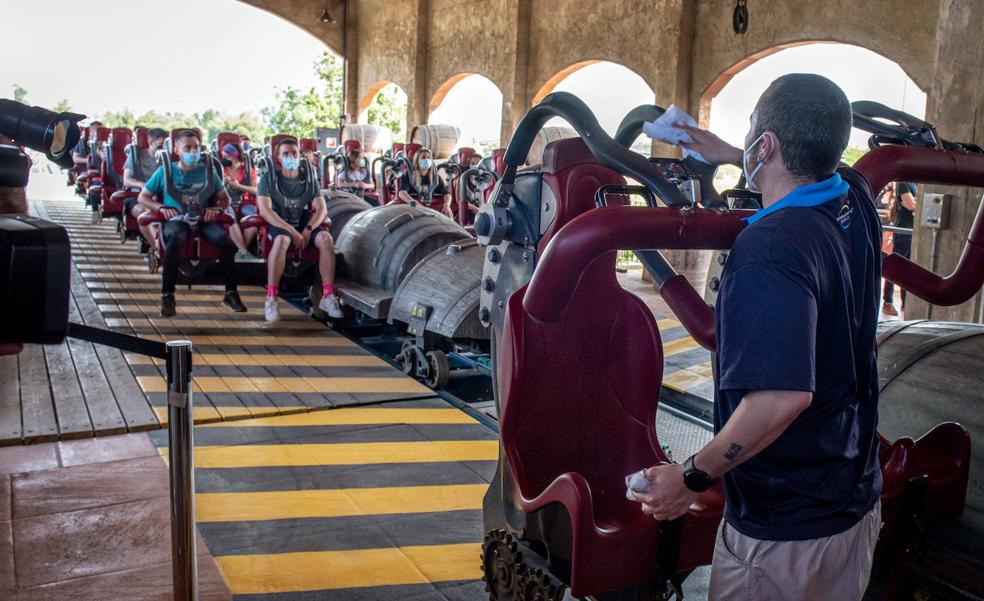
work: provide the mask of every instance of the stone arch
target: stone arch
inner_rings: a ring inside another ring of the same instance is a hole
[[[763,59],[789,49],[817,44],[827,44],[841,46],[847,46],[868,51],[892,62],[900,68],[909,79],[913,81],[922,92],[928,91],[928,82],[920,82],[914,72],[896,59],[866,45],[827,39],[818,40],[804,40],[779,44],[757,51],[744,57],[725,68],[705,86],[696,100],[700,123],[706,126],[709,119],[711,102],[731,81],[738,74]]]
[[[458,145],[471,146],[488,150],[497,146],[501,141],[501,129],[504,98],[501,87],[490,78],[478,72],[461,72],[451,76],[437,88],[428,105],[427,122],[453,125],[462,130]],[[467,98],[467,111],[462,103]],[[462,112],[468,112],[467,118]]]
[[[361,97],[358,104],[359,114],[363,114],[369,107],[379,92],[385,87],[391,84],[395,86],[406,95],[406,92],[404,88],[395,82],[387,80],[381,80],[370,86],[367,90]]]

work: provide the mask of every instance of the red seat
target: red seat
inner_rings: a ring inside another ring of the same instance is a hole
[[[882,517],[883,525],[880,536],[881,542],[893,545],[905,542],[898,537],[905,534],[906,526],[903,521],[909,519],[906,510],[908,487],[915,486],[918,480],[925,478],[925,495],[920,503],[927,525],[937,524],[960,517],[964,512],[970,465],[971,445],[969,433],[960,425],[949,421],[938,425],[917,440],[905,436],[891,443],[879,435],[880,453],[883,480],[882,501]],[[921,495],[917,490],[912,492]]]
[[[181,250],[181,260],[197,262],[218,260],[219,256],[218,250],[198,234],[188,236],[184,246]],[[158,211],[147,211],[141,215],[138,221],[139,225],[149,225],[153,223],[162,223],[166,220]],[[196,133],[201,144],[201,130],[197,128],[178,128],[171,131],[169,141],[175,140],[177,133],[190,129]],[[216,218],[215,222],[225,226],[230,226],[234,222],[229,215],[223,212]],[[179,158],[171,143],[164,146],[171,149],[169,159],[172,163],[177,162]],[[162,236],[158,236],[157,249],[159,256],[164,257],[164,246]]]
[[[104,216],[117,218],[122,220],[125,210],[125,198],[137,197],[138,193],[125,190],[123,184],[123,175],[126,158],[126,147],[131,143],[133,136],[132,131],[127,128],[112,128],[107,146],[106,156],[103,162],[101,176],[103,181],[102,192],[102,211]]]
[[[509,297],[498,376],[502,403],[500,422],[502,444],[519,491],[522,509],[529,514],[559,504],[567,511],[556,519],[569,519],[570,539],[547,547],[570,565],[569,583],[573,597],[593,595],[648,581],[657,571],[660,524],[641,512],[639,504],[625,499],[625,475],[666,460],[654,426],[662,376],[663,353],[656,321],[644,302],[622,289],[615,276],[615,253],[609,253],[595,260],[584,272],[568,306],[549,323],[529,316],[522,305],[526,287]],[[716,529],[723,509],[722,493],[716,488],[701,495],[698,506],[683,518],[682,530],[687,545],[680,549],[675,570],[682,571],[710,562]],[[558,531],[567,531],[567,525],[558,525]]]
[[[496,173],[501,177],[505,172],[505,157],[506,149],[500,148],[492,151],[493,166]]]
[[[655,422],[662,377],[663,355],[658,328],[649,307],[619,286],[614,270],[615,253],[608,253],[594,260],[584,271],[570,302],[545,319],[528,315],[523,305],[524,296],[537,279],[511,296],[507,308],[498,371],[501,405],[500,425],[502,445],[519,492],[521,509],[530,514],[564,508],[555,518],[569,523],[569,540],[543,541],[553,557],[571,568],[567,580],[575,597],[599,594],[650,580],[657,570],[660,524],[642,513],[638,503],[626,500],[624,476],[666,460],[656,433]],[[573,218],[594,208],[594,194],[600,185],[625,183],[623,176],[597,163],[580,138],[551,142],[543,156],[543,182],[556,200],[556,216],[538,247],[541,254],[549,240]],[[724,502],[719,487],[704,493],[682,523],[686,545],[679,548],[675,570],[680,572],[709,562]],[[526,535],[537,521],[530,515]],[[568,532],[567,524],[557,526],[557,532]]]
[[[240,159],[243,163],[245,169],[253,170],[253,165],[248,153],[242,151],[242,140],[240,135],[232,132],[221,132],[217,135],[216,144],[217,151],[216,156],[221,158],[221,149],[227,144],[231,144],[240,150]],[[240,210],[242,205],[256,205],[256,199],[254,195],[244,191],[241,195],[242,200],[240,206],[236,208],[237,218],[240,219],[243,217]],[[251,185],[255,186],[257,182],[253,181]]]

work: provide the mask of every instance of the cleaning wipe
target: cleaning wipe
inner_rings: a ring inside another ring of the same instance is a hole
[[[626,498],[631,501],[639,501],[636,498],[634,493],[645,493],[649,491],[652,483],[644,474],[644,470],[641,470],[625,477],[626,487],[627,485]]]
[[[673,104],[661,116],[654,121],[645,122],[643,126],[643,132],[649,137],[654,140],[678,146],[680,142],[689,143],[693,141],[692,137],[685,131],[674,126],[679,124],[694,127],[698,126],[697,122],[688,114]],[[708,163],[700,154],[681,146],[684,158],[691,156],[704,163]]]

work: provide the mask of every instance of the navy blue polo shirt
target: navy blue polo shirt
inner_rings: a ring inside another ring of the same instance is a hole
[[[856,172],[846,168],[839,173],[850,186],[846,195],[812,206],[792,206],[767,213],[740,232],[723,272],[715,314],[718,352],[715,357],[715,432],[720,431],[748,392],[758,390],[812,391],[812,403],[773,444],[724,476],[727,523],[741,533],[757,539],[781,541],[816,539],[848,530],[875,505],[882,489],[876,434],[878,392],[875,335],[878,311],[881,264],[879,222],[866,180]]]

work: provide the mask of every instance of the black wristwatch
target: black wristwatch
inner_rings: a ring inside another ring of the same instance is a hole
[[[311,232],[313,231],[313,227],[309,224],[307,226],[306,224],[305,230]]]
[[[694,465],[694,461],[695,455],[691,455],[683,464],[683,477],[685,486],[690,490],[698,493],[706,491],[714,485],[715,480],[711,478],[708,474]]]

